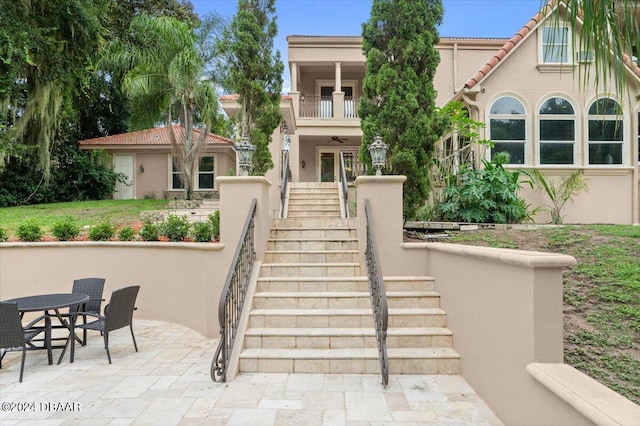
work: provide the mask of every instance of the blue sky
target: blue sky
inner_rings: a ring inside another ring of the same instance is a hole
[[[280,49],[285,65],[287,60],[286,35],[338,35],[361,36],[361,24],[368,21],[372,0],[277,0],[276,4],[279,34],[276,40],[276,49]],[[440,37],[494,37],[505,38],[513,36],[540,8],[543,0],[443,0],[445,12],[443,22],[439,29]],[[196,12],[202,16],[213,10],[230,20],[236,12],[237,0],[191,0]],[[285,81],[289,78],[287,69],[285,75]],[[289,89],[286,81],[284,91]]]

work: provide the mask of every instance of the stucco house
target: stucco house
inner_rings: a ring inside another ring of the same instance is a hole
[[[563,210],[566,223],[607,223],[626,224],[639,223],[640,151],[640,70],[635,59],[625,56],[627,85],[625,93],[617,93],[614,86],[598,87],[593,80],[583,84],[582,76],[589,71],[592,78],[595,73],[591,52],[580,51],[566,22],[562,20],[563,3],[553,1],[509,39],[442,37],[437,48],[442,58],[435,77],[438,107],[456,100],[467,106],[471,118],[487,124],[479,136],[495,141],[494,150],[477,151],[474,160],[479,166],[481,158],[490,158],[497,150],[511,153],[511,168],[540,169],[548,178],[560,179],[582,169],[589,185],[589,191],[581,194]],[[272,135],[271,153],[276,167],[265,176],[273,185],[269,194],[274,204],[279,197],[284,154],[288,156],[292,182],[338,181],[340,157],[344,158],[347,181],[352,182],[361,170],[358,153],[362,138],[357,108],[365,75],[365,62],[361,37],[291,35],[287,37],[291,90],[281,100],[283,123]],[[171,193],[170,146],[165,143],[123,142],[116,137],[81,142],[83,149],[104,148],[116,155],[117,168],[135,172],[131,196],[141,197],[150,193],[161,196]],[[210,145],[216,161],[214,176],[223,175],[235,164],[231,141],[219,139]],[[521,193],[533,208],[548,204],[545,195],[525,187]],[[222,96],[220,101],[227,114],[234,115],[239,107],[236,96]],[[451,150],[459,149],[456,135],[444,135],[440,149]],[[535,220],[549,222],[549,216],[542,211]],[[140,165],[153,172],[154,177],[140,173]]]
[[[118,183],[114,197],[115,199],[150,198],[182,198],[183,192],[173,150],[166,126],[151,129],[85,140],[80,141],[80,148],[86,150],[103,149],[112,155],[114,170],[127,176],[128,183]],[[208,134],[205,147],[194,180],[194,192],[197,198],[217,198],[216,176],[229,174],[230,170],[236,171],[236,161],[233,143],[230,139],[213,134]],[[175,124],[174,129],[177,133],[183,129]],[[195,137],[201,132],[195,129]]]

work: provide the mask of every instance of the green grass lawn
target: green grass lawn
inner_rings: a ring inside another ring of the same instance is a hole
[[[139,200],[106,200],[45,204],[4,208],[0,208],[0,226],[8,233],[9,238],[15,237],[17,226],[28,219],[34,219],[50,236],[50,227],[57,221],[67,216],[72,216],[80,226],[93,225],[107,221],[116,226],[133,223],[140,220],[140,213],[149,210],[165,210],[171,208],[170,202],[166,200],[150,199],[141,199]]]

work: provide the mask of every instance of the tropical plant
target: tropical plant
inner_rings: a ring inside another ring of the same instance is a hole
[[[483,168],[477,169],[467,168],[462,171],[459,184],[449,186],[444,190],[445,202],[440,205],[440,209],[446,220],[476,223],[518,223],[526,219],[530,216],[528,205],[517,193],[523,183],[532,184],[527,180],[520,182],[521,173],[517,171],[510,172],[502,167],[510,161],[507,153],[496,153],[492,162],[483,159]]]
[[[40,241],[43,235],[43,231],[41,226],[33,219],[28,219],[17,227],[16,233],[20,241],[27,242],[33,242]]]
[[[96,225],[90,227],[88,235],[89,239],[93,241],[108,241],[114,236],[115,232],[115,228],[107,219]]]
[[[98,63],[99,67],[121,77],[123,90],[131,99],[132,125],[134,129],[151,128],[159,122],[166,122],[168,135],[177,156],[180,175],[185,191],[185,198],[192,199],[193,181],[198,163],[204,149],[209,131],[224,129],[224,118],[220,112],[217,93],[219,77],[215,72],[217,55],[214,42],[223,27],[223,19],[216,15],[209,15],[197,33],[189,24],[170,17],[155,17],[140,15],[133,19],[126,38],[117,39],[107,44]],[[180,128],[170,125],[176,121],[182,124]]]
[[[637,12],[638,4],[637,0],[601,0],[595,1],[573,0],[554,0],[550,2],[546,0],[541,0],[541,10],[548,12],[557,5],[566,5],[567,12],[563,16],[557,15],[555,19],[563,19],[571,23],[573,40],[578,40],[577,50],[594,52],[594,69],[591,74],[587,73],[583,74],[581,80],[586,84],[592,76],[596,85],[609,90],[610,82],[621,92],[627,83],[626,67],[631,65],[631,56],[640,44],[640,27],[638,23]]]
[[[0,242],[5,242],[8,240],[8,236],[7,232],[4,228],[0,227]]]
[[[223,86],[239,96],[238,101],[241,107],[239,112],[234,118],[241,137],[248,137],[251,143],[256,146],[252,166],[252,175],[263,175],[274,166],[268,146],[274,129],[279,126],[282,119],[280,104],[284,67],[279,50],[274,51],[274,40],[278,31],[275,16],[275,0],[239,0],[236,13],[220,44],[220,50],[224,52],[228,65]]]
[[[435,46],[439,41],[437,26],[442,22],[443,9],[441,0],[425,1],[399,1],[373,0],[369,21],[363,25],[363,51],[366,57],[366,73],[363,83],[364,96],[360,99],[359,112],[363,134],[360,156],[362,162],[370,165],[370,155],[367,148],[377,134],[390,145],[389,162],[391,173],[405,175],[407,179],[403,187],[404,213],[406,217],[414,217],[416,211],[427,198],[429,188],[427,164],[442,130],[434,115],[436,94],[433,81],[440,58]]]
[[[52,225],[51,232],[58,240],[63,241],[73,240],[75,238],[80,234],[80,227],[72,216],[65,216],[65,217],[57,221]]]
[[[562,210],[568,201],[573,202],[575,196],[582,192],[588,191],[588,182],[584,175],[583,170],[577,170],[567,177],[563,179],[559,183],[555,180],[547,177],[540,171],[536,169],[530,174],[534,182],[536,192],[544,191],[549,198],[551,202],[547,207],[551,215],[552,224],[559,224],[563,223],[564,216],[562,214]]]
[[[166,220],[159,225],[159,231],[160,235],[166,237],[171,241],[175,242],[182,241],[189,235],[190,224],[186,216],[180,216],[169,214]]]

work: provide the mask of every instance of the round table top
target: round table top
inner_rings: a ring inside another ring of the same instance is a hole
[[[78,305],[89,300],[89,296],[85,294],[73,293],[64,293],[60,294],[47,294],[28,296],[6,300],[6,302],[10,302],[17,303],[19,312],[29,312],[42,311],[67,307]]]

